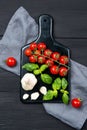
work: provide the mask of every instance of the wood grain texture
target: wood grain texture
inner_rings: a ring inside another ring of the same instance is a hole
[[[19,100],[18,93],[10,93],[4,92],[6,93],[1,92],[3,93],[0,93],[0,99],[1,97],[0,105],[0,130],[20,130],[18,129],[25,130],[50,130],[48,129],[53,130],[53,129],[56,130],[60,129],[62,130],[64,128],[66,130],[70,128],[70,130],[74,130],[75,129],[68,127],[70,126],[67,126],[54,118],[46,114],[46,113],[43,108],[43,106],[39,104],[40,105],[26,105],[22,104]],[[2,97],[3,95],[4,97],[3,99]]]
[[[6,0],[1,0],[0,3],[0,34],[1,36],[4,32],[7,26],[8,22],[16,10],[21,6],[23,6],[30,14],[30,15],[36,19],[38,18],[36,17],[43,13],[52,15],[55,21],[55,28],[54,26],[55,36],[58,37],[77,37],[82,38],[80,37],[87,38],[87,1],[85,0],[75,0],[77,1],[69,0],[42,0],[44,1],[38,0],[8,0],[6,3]]]
[[[14,74],[11,73],[4,70],[0,70],[0,130],[20,130],[18,129],[25,130],[59,130],[57,129],[64,130],[75,130],[75,129],[65,124],[53,117],[47,114],[45,110],[44,109],[42,104],[32,104],[26,105],[21,103],[20,100],[19,92],[20,82],[20,78]],[[57,39],[57,41],[62,43],[63,44],[67,46],[71,49],[72,53],[72,59],[79,62],[79,63],[83,64],[87,66],[87,60],[85,60],[85,57],[87,57],[86,49],[87,47],[87,40],[85,39]],[[87,128],[87,122],[86,122],[83,127],[82,130],[86,130]]]
[[[87,56],[87,39],[58,39],[56,40],[63,44],[67,46],[71,51],[71,58],[79,63],[84,65],[87,66],[87,60],[85,59]]]
[[[55,24],[54,29],[56,38],[58,37],[57,41],[69,47],[71,51],[72,59],[86,66],[87,66],[87,59],[86,61],[87,53],[87,1],[85,0],[75,0],[77,1],[71,0],[43,0],[45,1],[37,0],[6,0],[0,0],[0,40],[1,38],[4,33],[9,21],[16,10],[21,6],[23,6],[30,14],[32,16],[37,20],[37,16],[44,13],[52,15],[55,21]],[[76,130],[53,117],[47,114],[45,110],[44,109],[42,104],[35,104],[25,105],[20,102],[19,93],[20,78],[14,74],[11,73],[0,68],[0,130],[51,130]],[[87,120],[82,129],[83,130],[87,130]]]

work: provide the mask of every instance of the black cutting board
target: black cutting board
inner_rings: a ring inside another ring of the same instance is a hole
[[[60,53],[61,55],[65,55],[68,56],[69,60],[68,66],[70,67],[70,50],[66,47],[60,43],[55,40],[53,36],[53,18],[51,16],[47,15],[41,15],[39,18],[39,30],[38,37],[34,42],[38,44],[38,43],[43,42],[46,44],[47,48],[51,49],[53,52],[56,51]],[[62,95],[63,94],[59,93],[58,97],[51,100],[45,101],[42,100],[43,96],[39,91],[40,87],[42,86],[46,86],[48,90],[49,88],[51,89],[50,85],[45,84],[40,80],[40,76],[36,76],[38,81],[38,82],[34,88],[34,89],[30,91],[25,91],[22,87],[20,82],[20,98],[23,103],[37,103],[50,102],[54,103],[52,102],[58,102],[56,103],[60,102],[58,103],[62,102]],[[22,67],[25,63],[29,63],[29,58],[24,55],[24,50],[30,46],[30,43],[26,45],[27,46],[22,47],[21,52],[21,57],[20,72],[20,81],[22,78],[27,72],[26,70],[22,69]],[[69,91],[69,98],[70,96],[70,68],[66,77],[65,75],[65,77],[68,82],[68,86],[66,90]],[[34,92],[39,92],[40,94],[39,98],[36,100],[31,100],[30,95]],[[26,100],[23,99],[23,95],[26,93],[29,94],[29,98]],[[51,75],[54,80],[56,77],[60,77],[61,78],[59,75],[53,76],[55,75]]]

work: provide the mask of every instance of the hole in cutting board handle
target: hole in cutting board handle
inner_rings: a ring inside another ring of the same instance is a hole
[[[53,18],[51,16],[47,15],[41,15],[39,18],[39,39],[41,37],[45,38],[45,39],[49,37],[49,38],[53,39],[52,33],[53,29],[52,31],[53,27],[52,28],[53,24]]]
[[[44,22],[47,22],[46,18],[45,20],[44,18]]]

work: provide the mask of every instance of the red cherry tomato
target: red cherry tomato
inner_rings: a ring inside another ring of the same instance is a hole
[[[67,64],[68,62],[69,61],[67,56],[64,55],[60,57],[59,62],[62,64]]]
[[[15,58],[13,57],[8,57],[6,60],[6,62],[7,66],[12,67],[16,66],[17,62]]]
[[[50,57],[52,53],[53,52],[49,49],[47,49],[44,51],[44,55]]]
[[[26,48],[28,49],[25,49],[24,53],[27,57],[28,56],[32,55],[32,52],[30,48]]]
[[[45,64],[46,64],[50,67],[54,65],[54,62],[52,60],[48,59],[49,60],[46,60]]]
[[[36,50],[37,48],[37,43],[31,43],[30,46],[31,51],[32,50]]]
[[[41,54],[40,50],[37,50],[33,53],[38,56],[39,55]]]
[[[36,55],[32,55],[29,57],[29,61],[33,63],[37,62],[37,56]]]
[[[59,75],[62,76],[66,76],[68,72],[68,69],[65,67],[60,67],[59,71]]]
[[[75,108],[80,108],[82,104],[82,103],[81,99],[77,98],[73,98],[71,101],[72,106]]]
[[[38,63],[42,64],[45,63],[45,59],[46,60],[44,56],[38,56]]]
[[[60,53],[56,52],[53,52],[51,56],[54,60],[59,60],[60,56]]]
[[[38,50],[45,50],[46,48],[46,44],[42,42],[38,44]]]
[[[55,75],[59,73],[59,67],[56,65],[52,65],[54,66],[50,67],[50,73]]]

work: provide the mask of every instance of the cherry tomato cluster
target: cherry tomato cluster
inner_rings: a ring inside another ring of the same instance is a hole
[[[46,44],[42,42],[38,43],[38,44],[34,42],[35,43],[31,43],[29,47],[25,49],[24,53],[28,58],[29,56],[29,60],[31,63],[35,63],[38,62],[40,64],[47,64],[49,68],[51,74],[55,74],[53,75],[59,74],[61,76],[66,76],[68,71],[68,68],[66,67],[68,63],[68,57],[65,55],[60,55],[60,53],[58,52],[54,52],[51,50],[47,48]]]

